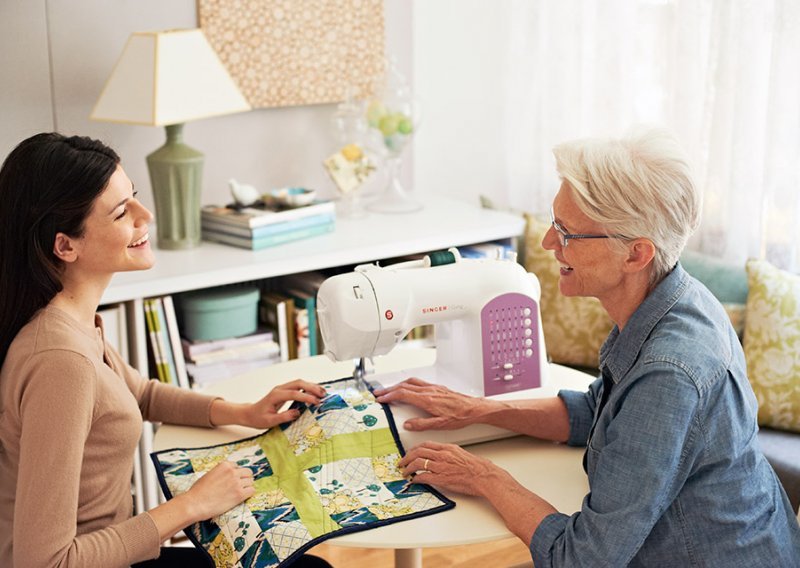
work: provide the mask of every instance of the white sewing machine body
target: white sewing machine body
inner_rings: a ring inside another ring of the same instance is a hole
[[[512,260],[463,259],[453,250],[455,262],[431,267],[429,258],[385,267],[361,264],[353,272],[331,277],[323,283],[318,293],[317,308],[326,354],[335,361],[373,357],[388,353],[416,326],[432,324],[435,328],[436,360],[433,366],[384,375],[371,376],[368,380],[387,386],[412,376],[470,395],[495,397],[503,399],[549,396],[546,355],[539,311],[540,288],[536,277]],[[509,432],[488,426],[472,426],[459,431],[410,433],[400,428],[401,438],[406,445],[429,439],[465,444],[508,436]],[[424,413],[408,405],[392,405],[399,426],[407,419]]]

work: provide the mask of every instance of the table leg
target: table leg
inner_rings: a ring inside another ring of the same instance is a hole
[[[422,549],[418,548],[413,549],[395,549],[395,568],[422,568]]]

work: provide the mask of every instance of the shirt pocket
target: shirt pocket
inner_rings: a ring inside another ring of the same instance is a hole
[[[586,467],[586,471],[590,481],[593,477],[599,461],[604,444],[604,440],[598,439],[603,437],[596,432],[595,432],[590,439],[586,447],[585,455]]]

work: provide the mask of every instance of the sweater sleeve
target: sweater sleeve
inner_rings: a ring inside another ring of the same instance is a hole
[[[107,353],[114,366],[123,377],[130,390],[136,399],[144,420],[181,425],[204,427],[213,427],[210,418],[211,403],[218,398],[198,393],[187,389],[165,384],[158,381],[145,378],[126,362],[122,358],[111,346],[106,345]]]
[[[98,529],[77,535],[77,524],[81,474],[85,459],[85,445],[92,423],[96,400],[95,368],[85,357],[68,351],[33,356],[27,367],[30,374],[21,393],[20,412],[22,416],[18,476],[14,508],[13,545],[15,566],[55,566],[59,567],[92,566],[120,567],[158,556],[160,541],[156,526],[149,514],[142,514],[117,524],[103,526],[102,519],[97,519]]]

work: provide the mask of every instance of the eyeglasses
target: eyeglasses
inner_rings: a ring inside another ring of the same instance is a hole
[[[574,239],[595,239],[618,238],[625,238],[620,235],[612,235],[590,234],[574,234],[568,233],[555,219],[553,209],[551,205],[550,213],[551,221],[551,225],[558,235],[560,244],[563,248],[567,247],[569,240]]]

